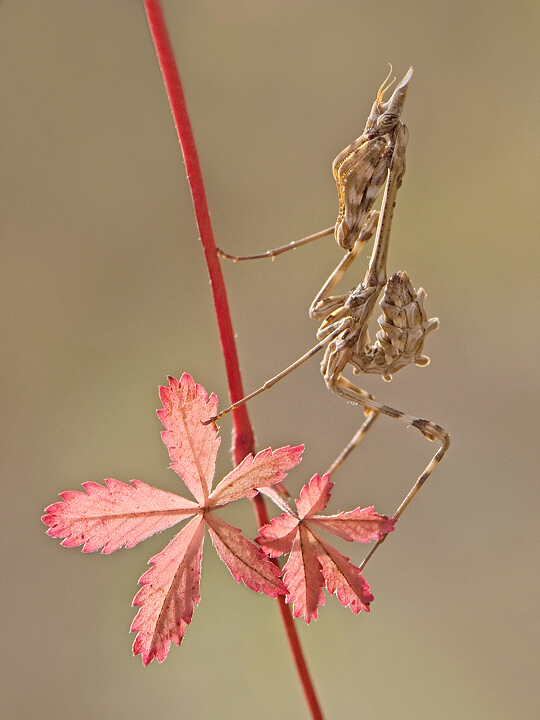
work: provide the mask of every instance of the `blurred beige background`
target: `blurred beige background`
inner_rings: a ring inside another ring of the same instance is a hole
[[[390,60],[399,79],[412,63],[415,69],[403,117],[410,130],[407,174],[398,200],[388,270],[404,269],[428,291],[427,311],[442,321],[426,346],[431,366],[403,370],[390,385],[368,376],[363,385],[393,406],[435,420],[452,432],[452,450],[365,572],[376,597],[370,615],[354,616],[329,597],[317,623],[299,627],[327,719],[531,720],[538,717],[540,550],[538,523],[540,90],[538,81],[540,6],[534,0],[370,3],[357,1],[165,0],[164,4],[194,124],[218,245],[234,253],[261,251],[327,227],[335,221],[337,202],[330,164],[337,153],[359,134]],[[156,415],[158,385],[186,371],[226,401],[226,384],[209,290],[181,156],[141,3],[136,0],[4,0],[0,4],[2,303],[2,579],[2,705],[7,719],[274,718],[307,718],[274,603],[234,583],[206,542],[200,605],[181,648],[173,647],[164,665],[145,668],[130,653],[131,602],[149,557],[164,548],[174,530],[111,556],[84,555],[47,538],[39,516],[60,492],[90,480],[139,478],[163,488],[185,492],[170,470]],[[247,390],[252,390],[312,346],[317,325],[306,316],[310,301],[342,254],[331,237],[271,262],[224,266]],[[260,446],[306,443],[305,461],[288,479],[292,492],[329,464],[361,422],[360,410],[327,393],[314,360],[250,406]],[[383,417],[337,477],[330,512],[371,504],[391,514],[433,450],[418,433]],[[257,530],[247,501],[223,514],[253,537]],[[218,473],[228,472],[230,420],[225,421]],[[365,255],[344,283],[351,288],[364,276]],[[364,548],[347,546],[343,551],[359,563]]]

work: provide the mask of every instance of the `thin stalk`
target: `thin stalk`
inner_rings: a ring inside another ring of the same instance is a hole
[[[244,396],[238,358],[224,281],[219,261],[212,228],[201,169],[180,78],[159,0],[144,0],[146,13],[184,158],[198,228],[210,279],[222,350],[225,362],[231,402],[235,402]],[[295,628],[290,610],[283,597],[278,595],[278,603],[293,659],[297,668],[308,706],[313,720],[324,720]],[[233,412],[233,463],[237,466],[247,454],[254,451],[254,435],[245,404]],[[257,495],[254,500],[256,516],[260,527],[268,522],[266,507],[261,496]]]
[[[242,398],[244,394],[230,313],[228,305],[224,281],[217,253],[200,164],[179,74],[167,30],[159,0],[145,0],[145,8],[160,67],[163,77],[184,159],[197,224],[209,274],[221,345],[225,363],[230,397],[233,402]],[[244,406],[240,412],[233,414],[233,457],[235,466],[254,449],[254,435],[247,411]]]

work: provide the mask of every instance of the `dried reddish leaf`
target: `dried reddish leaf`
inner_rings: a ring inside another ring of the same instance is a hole
[[[323,591],[324,581],[321,566],[314,552],[310,539],[310,534],[305,526],[300,525],[297,532],[288,560],[284,567],[284,573],[283,578],[287,591],[286,601],[293,604],[293,614],[295,618],[304,617],[307,623],[318,616],[318,605],[324,605],[325,600]]]
[[[284,514],[273,519],[270,523],[260,528],[260,535],[256,538],[256,542],[261,546],[270,557],[276,557],[290,552],[298,531],[299,519],[289,514]]]
[[[151,535],[174,525],[198,511],[198,505],[189,500],[153,487],[139,480],[132,480],[130,485],[111,478],[105,480],[106,486],[91,482],[83,483],[86,492],[68,491],[61,494],[63,501],[50,505],[42,519],[49,527],[47,534],[53,537],[63,537],[62,546],[75,547],[84,544],[83,552],[93,552],[103,547],[102,553],[111,553],[123,546],[130,548]]]
[[[364,508],[357,508],[352,511],[344,512],[330,516],[314,516],[309,518],[309,526],[323,529],[348,541],[354,541],[365,543],[379,539],[382,535],[393,531],[396,520],[373,512],[373,506]]]
[[[201,423],[217,412],[217,397],[210,396],[185,373],[179,381],[169,377],[170,386],[159,388],[164,408],[157,412],[166,429],[161,435],[168,447],[173,469],[182,476],[198,503],[152,487],[138,480],[129,485],[109,478],[105,486],[91,482],[83,484],[85,492],[75,491],[62,493],[62,501],[49,506],[43,519],[49,527],[48,535],[64,538],[62,544],[69,547],[83,545],[84,553],[103,548],[103,553],[110,553],[124,545],[128,548],[155,533],[197,514],[176,536],[163,551],[150,560],[151,567],[139,580],[143,586],[136,595],[134,605],[141,606],[132,624],[132,630],[138,633],[134,643],[134,654],[141,654],[145,666],[155,657],[161,662],[167,655],[171,642],[180,643],[200,597],[199,586],[205,524],[207,525],[216,549],[236,580],[241,580],[250,588],[274,597],[286,593],[278,566],[266,558],[262,549],[242,536],[239,530],[211,514],[212,510],[238,498],[253,496],[256,487],[266,490],[283,479],[287,471],[299,463],[303,447],[285,447],[274,451],[268,449],[247,458],[217,486],[216,491],[210,496],[219,441],[215,424],[206,426]],[[284,501],[274,492],[272,496],[283,506]]]
[[[318,605],[324,604],[323,586],[337,596],[342,605],[350,607],[355,614],[363,610],[369,611],[369,603],[374,599],[360,570],[318,535],[314,528],[323,528],[347,540],[365,542],[378,538],[394,529],[395,520],[374,513],[372,507],[345,512],[330,516],[313,515],[326,507],[333,487],[327,476],[314,475],[308,485],[304,486],[296,503],[299,518],[286,513],[261,528],[257,541],[269,556],[274,557],[291,552],[284,569],[283,581],[287,588],[287,602],[292,602],[294,618],[303,616],[308,623],[317,617]]]
[[[166,430],[161,433],[164,442],[168,448],[172,469],[179,474],[190,491],[201,505],[205,504],[210,492],[215,470],[216,455],[221,441],[217,436],[217,428],[214,423],[203,426],[203,422],[217,413],[218,401],[214,394],[208,396],[204,388],[194,382],[190,375],[184,373],[179,381],[169,377],[169,387],[160,387],[160,395],[164,408],[158,411],[158,415]]]
[[[191,622],[194,606],[200,603],[200,592],[199,588],[204,534],[204,520],[201,514],[189,522],[176,536],[162,552],[152,558],[149,562],[152,566],[138,581],[143,586],[134,599],[133,606],[141,606],[131,626],[131,631],[137,632],[133,647],[134,655],[141,654],[145,666],[155,657],[160,663],[164,660],[169,650],[171,641],[180,646],[187,624]]]
[[[326,543],[317,534],[311,535],[316,541],[314,545],[314,552],[321,567],[326,587],[330,594],[335,594],[342,605],[350,608],[353,613],[357,614],[362,610],[369,612],[369,604],[374,598],[370,591],[369,586],[358,567],[352,564],[349,559],[342,555],[334,548]]]
[[[300,446],[291,447],[286,446],[273,451],[269,448],[261,451],[254,456],[250,454],[216,486],[209,499],[208,507],[218,507],[243,497],[252,497],[258,488],[270,486],[282,480],[289,470],[301,462],[301,457],[304,447]]]
[[[300,492],[300,498],[296,502],[298,513],[300,518],[306,518],[325,509],[328,503],[334,484],[329,481],[329,475],[325,474],[322,478],[316,474],[311,479],[307,486],[303,486]]]
[[[246,586],[255,591],[264,593],[274,598],[279,594],[285,594],[286,590],[280,578],[282,570],[266,558],[264,552],[256,545],[242,535],[240,530],[212,514],[206,514],[206,521],[214,546],[220,557],[227,566],[236,581],[242,580]]]

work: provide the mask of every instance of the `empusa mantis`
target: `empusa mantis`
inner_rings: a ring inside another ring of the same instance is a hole
[[[415,291],[406,273],[400,271],[387,280],[386,265],[393,212],[404,174],[408,129],[400,120],[412,72],[411,68],[387,102],[383,103],[386,79],[380,89],[362,135],[337,156],[333,164],[339,199],[339,213],[335,227],[260,255],[237,257],[219,251],[223,257],[238,260],[271,257],[334,232],[338,244],[348,251],[316,296],[310,308],[310,317],[322,321],[317,334],[318,343],[300,358],[257,390],[238,401],[208,421],[214,421],[272,386],[320,350],[325,348],[321,369],[327,387],[335,394],[364,407],[368,418],[328,472],[333,472],[362,438],[379,414],[385,414],[415,427],[430,440],[439,442],[440,446],[394,515],[399,517],[447,451],[450,441],[448,433],[438,425],[379,403],[367,392],[359,388],[342,375],[349,364],[355,373],[375,373],[390,381],[394,372],[409,364],[426,366],[430,359],[422,353],[425,336],[439,326],[438,318],[427,319],[423,306],[426,294],[422,288]],[[363,282],[346,294],[331,296],[332,291],[375,232],[373,252]],[[375,344],[370,342],[368,326],[376,304],[383,290],[382,312]],[[386,186],[380,213],[372,208],[386,181]],[[380,543],[384,541],[384,536],[372,548],[360,567],[364,566]]]

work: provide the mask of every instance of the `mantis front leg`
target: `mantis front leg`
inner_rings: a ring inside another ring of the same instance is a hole
[[[371,211],[359,236],[351,251],[345,255],[326,281],[319,292],[314,299],[309,310],[309,314],[312,319],[322,319],[326,318],[338,307],[343,306],[350,294],[344,294],[336,296],[331,296],[330,294],[343,277],[367,242],[371,239],[377,228],[380,214],[378,211]]]

